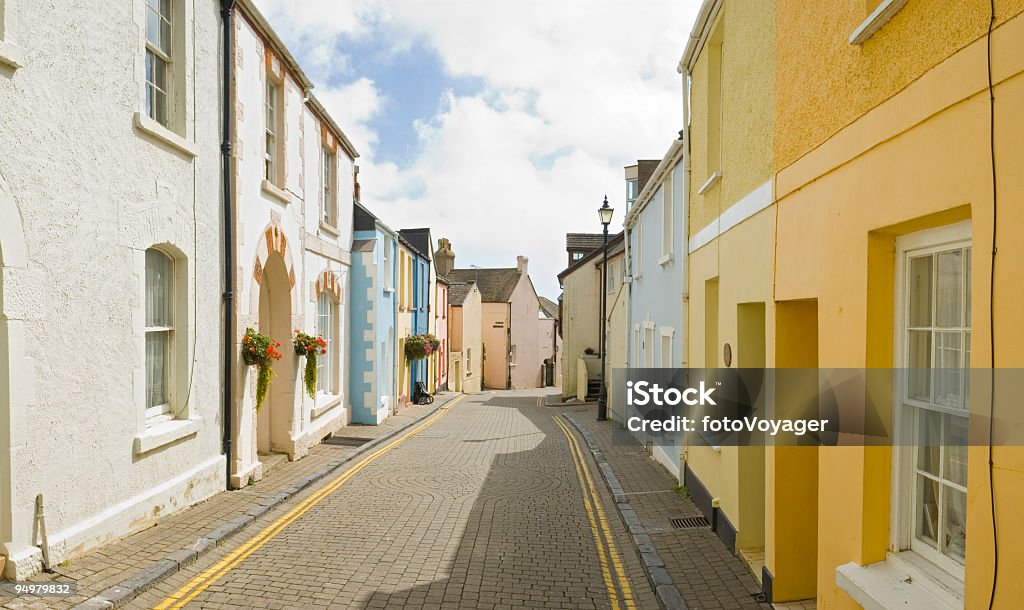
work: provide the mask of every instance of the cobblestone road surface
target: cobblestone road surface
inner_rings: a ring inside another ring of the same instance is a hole
[[[208,585],[185,606],[191,608],[487,608],[629,608],[623,596],[609,596],[607,575],[616,571],[602,564],[568,441],[553,419],[560,410],[541,406],[540,392],[492,392],[465,398],[428,427],[410,436],[348,478],[343,485],[326,495],[320,485],[249,527],[245,533],[131,601],[130,608],[155,607],[187,586]],[[585,456],[608,518],[608,523],[636,609],[658,607],[638,559],[590,456]],[[273,535],[252,539],[289,516],[295,518]]]

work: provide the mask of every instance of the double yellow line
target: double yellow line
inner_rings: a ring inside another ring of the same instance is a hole
[[[455,399],[409,431],[363,458],[351,468],[298,504],[254,536],[217,562],[199,574],[182,587],[156,606],[154,610],[166,610],[182,608],[202,592],[212,585],[326,497],[346,483],[351,478],[368,465],[410,437],[420,432],[440,419],[450,408],[463,399],[464,395]]]
[[[588,469],[581,450],[575,438],[565,423],[557,415],[553,418],[568,440],[576,471],[583,494],[584,504],[598,553],[601,568],[612,610],[621,610],[616,581],[621,592],[622,602],[627,610],[636,609],[631,588],[611,531],[608,525],[596,487]]]

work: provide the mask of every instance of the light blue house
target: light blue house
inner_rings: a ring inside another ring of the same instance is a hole
[[[685,184],[684,141],[675,140],[660,162],[642,162],[626,168],[627,192],[627,213],[624,221],[628,262],[627,363],[628,368],[682,368],[687,366],[687,316],[685,299],[687,250],[686,230],[687,214]],[[653,456],[677,476],[680,472],[681,436],[666,434],[639,439],[647,444]]]
[[[363,206],[356,202],[354,212],[354,227],[352,253],[350,313],[351,327],[350,338],[350,382],[352,401],[352,422],[377,425],[387,417],[395,407],[396,331],[397,235]]]

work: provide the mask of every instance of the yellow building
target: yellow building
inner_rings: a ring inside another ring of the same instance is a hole
[[[1018,235],[1024,224],[1024,172],[1020,171],[1024,146],[1024,1],[995,0],[994,30],[989,41],[990,9],[988,0],[777,1],[776,9],[775,121],[771,170],[778,226],[766,219],[766,231],[775,233],[774,315],[767,316],[768,363],[778,366],[963,369],[993,366],[1006,368],[1024,365],[1024,242]],[[766,562],[775,601],[816,596],[818,608],[890,607],[911,608],[1018,608],[1024,593],[1021,508],[1024,504],[1024,450],[996,446],[990,475],[988,447],[898,449],[856,447],[776,450],[768,459]],[[891,408],[890,427],[915,433],[943,431],[947,438],[972,432],[987,435],[989,400],[977,392],[967,401],[964,377],[936,377],[920,386],[897,382],[876,391],[875,398]],[[728,307],[723,246],[721,256],[719,341],[726,341]],[[726,43],[732,42],[732,10],[746,4],[726,4]],[[725,100],[723,124],[740,119]],[[997,253],[992,284],[994,220],[998,219]],[[998,540],[998,581],[993,585],[994,539]],[[759,231],[749,244],[761,250],[769,243]],[[706,172],[694,158],[694,178],[701,181]],[[690,302],[705,301],[697,285]],[[693,89],[701,82],[698,60]]]
[[[686,180],[689,226],[686,234],[688,319],[686,363],[695,368],[747,367],[762,368],[769,365],[773,319],[772,288],[775,216],[771,159],[775,109],[775,17],[773,1],[709,0],[703,4],[679,69],[689,83],[688,151]],[[765,544],[765,449],[761,447],[713,447],[691,433],[682,452],[683,482],[726,546],[744,556],[759,579]]]

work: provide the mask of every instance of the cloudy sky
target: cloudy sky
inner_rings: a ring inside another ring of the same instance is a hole
[[[433,238],[449,237],[459,266],[511,267],[520,253],[530,258],[530,273],[539,294],[555,299],[559,292],[556,276],[566,265],[565,232],[599,232],[596,210],[606,192],[617,211],[613,229],[621,226],[625,189],[622,168],[640,158],[660,159],[682,125],[681,78],[676,70],[700,0],[503,0],[255,0],[316,85],[314,91],[358,149],[363,202],[393,228],[431,226]]]

